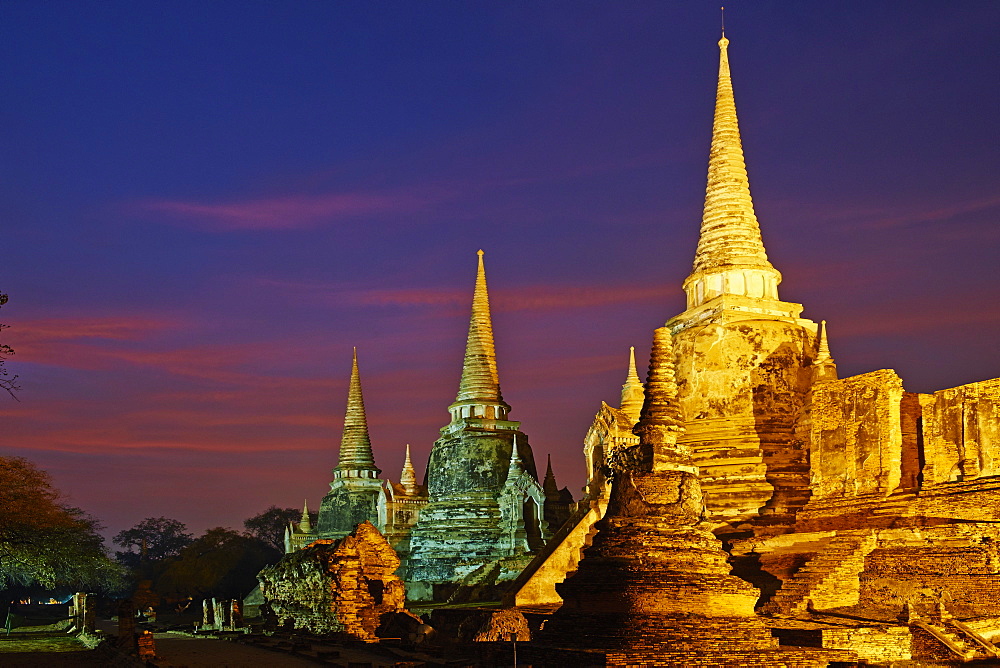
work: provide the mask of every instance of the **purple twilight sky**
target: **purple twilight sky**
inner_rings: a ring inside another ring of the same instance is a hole
[[[485,249],[502,387],[542,466],[551,452],[558,481],[577,493],[583,481],[582,438],[601,400],[617,402],[631,344],[644,368],[653,329],[684,309],[680,284],[690,269],[700,222],[718,62],[718,2],[36,2],[1,2],[0,211],[3,227],[0,290],[9,294],[0,339],[18,351],[7,366],[21,378],[20,404],[0,396],[0,454],[25,456],[49,471],[70,500],[104,520],[111,534],[148,516],[173,516],[198,531],[215,525],[234,526],[270,505],[318,507],[336,461],[353,346],[357,345],[374,451],[386,474],[397,478],[408,442],[421,469],[457,390],[478,248]],[[804,317],[826,320],[841,375],[896,368],[910,391],[931,391],[1000,375],[1000,225],[1000,3],[970,2],[736,2],[725,10],[735,91],[753,195],[770,258],[784,276],[780,295],[805,306]]]

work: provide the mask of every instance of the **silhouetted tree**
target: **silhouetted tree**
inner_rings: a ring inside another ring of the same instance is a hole
[[[138,569],[143,562],[160,562],[168,558],[176,556],[193,541],[193,534],[187,532],[187,526],[180,521],[163,517],[151,517],[143,520],[131,528],[120,532],[113,537],[113,542],[125,549],[114,554],[119,562],[133,569]]]
[[[301,511],[294,508],[282,508],[272,505],[261,513],[245,520],[244,525],[247,534],[275,548],[280,553],[284,553],[284,539],[285,531],[290,522],[298,522],[301,518]],[[311,521],[315,527],[317,513],[311,512],[310,517]]]
[[[34,587],[43,589],[72,588],[115,593],[125,586],[126,572],[109,558],[99,532],[103,528],[97,520],[80,509],[62,505],[60,493],[53,488],[49,475],[27,460],[17,457],[0,457],[0,592]],[[8,598],[0,594],[0,600]]]
[[[177,558],[171,559],[158,579],[155,586],[159,593],[168,598],[202,597],[242,598],[257,585],[256,575],[263,567],[276,562],[280,555],[270,546],[257,539],[226,528],[218,527],[209,530],[182,550]]]
[[[9,346],[4,344],[0,344],[0,388],[9,393],[16,401],[17,399],[15,392],[21,388],[16,384],[18,375],[9,376],[8,369],[4,366],[8,357],[14,354],[14,350]],[[9,295],[0,293],[0,307],[7,303]],[[0,331],[9,326],[0,323]]]

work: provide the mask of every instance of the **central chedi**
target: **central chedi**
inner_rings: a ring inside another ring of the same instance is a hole
[[[586,649],[603,653],[610,662],[617,659],[638,660],[648,656],[695,657],[715,652],[725,652],[738,645],[740,653],[775,649],[777,642],[753,612],[760,591],[731,574],[725,551],[704,520],[705,509],[698,473],[689,447],[678,441],[684,430],[679,406],[669,328],[655,329],[644,404],[635,431],[640,443],[620,450],[607,462],[613,482],[607,512],[576,573],[556,588],[565,602],[536,638],[540,645]]]
[[[782,277],[767,258],[752,200],[735,105],[728,50],[729,39],[719,40],[719,68],[704,210],[693,268],[683,285],[687,300],[687,310],[666,322],[672,333],[677,365],[678,400],[686,431],[679,440],[689,446],[700,473],[710,519],[717,526],[728,523],[732,527],[717,534],[749,530],[748,519],[756,524],[755,531],[782,532],[809,498],[808,452],[798,427],[812,382],[817,344],[817,324],[800,316],[803,305],[779,300],[778,287]]]
[[[407,564],[407,593],[410,600],[447,600],[470,575],[482,586],[514,578],[525,564],[517,560],[538,549],[548,537],[548,527],[544,519],[545,493],[538,481],[532,450],[517,421],[508,420],[510,406],[503,400],[499,382],[483,256],[480,250],[468,337],[459,390],[455,401],[448,408],[451,418],[431,450],[427,470],[428,503],[422,510],[410,538],[411,550]]]

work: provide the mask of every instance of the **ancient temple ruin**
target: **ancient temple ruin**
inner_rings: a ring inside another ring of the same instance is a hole
[[[376,632],[393,614],[405,614],[405,588],[396,571],[400,564],[395,552],[376,528],[370,522],[362,522],[348,535],[337,540],[319,539],[305,548],[286,555],[278,564],[264,568],[258,575],[262,594],[277,627],[301,630],[320,635],[338,634],[350,639],[372,641],[376,640]]]
[[[1000,658],[1000,534],[1000,378],[926,394],[907,392],[901,378],[889,368],[840,379],[826,325],[801,317],[803,306],[779,299],[781,275],[767,257],[748,185],[729,66],[728,39],[722,37],[704,213],[692,270],[683,284],[687,308],[657,329],[645,388],[631,356],[618,407],[603,403],[585,437],[584,452],[589,478],[584,498],[573,505],[557,487],[550,469],[540,485],[531,448],[500,392],[482,253],[479,262],[462,378],[450,420],[432,449],[424,485],[419,484],[407,450],[400,483],[379,480],[369,445],[348,450],[367,455],[364,478],[379,486],[374,519],[403,557],[409,595],[413,600],[461,602],[457,593],[477,588],[515,608],[556,611],[526,652],[541,665],[825,665],[829,661],[887,663],[917,659]]]
[[[356,352],[353,361],[343,438],[331,488],[323,500],[316,528],[311,527],[306,513],[301,522],[288,526],[285,551],[299,550],[317,538],[329,539],[344,536],[362,521],[374,523],[402,559],[411,598],[418,600],[446,599],[474,579],[477,595],[500,596],[489,587],[515,578],[551,536],[550,522],[560,526],[577,506],[567,488],[559,489],[550,465],[543,484],[539,483],[532,450],[518,422],[507,419],[511,407],[504,401],[500,390],[482,250],[480,251],[467,344],[458,395],[448,409],[452,419],[432,449],[424,483],[419,484],[407,444],[399,482],[381,478],[373,457],[364,406]]]
[[[667,579],[647,586],[641,574],[656,573],[685,549],[695,554],[711,531],[728,546],[734,573],[760,588],[755,625],[764,622],[785,645],[804,645],[879,664],[921,658],[962,660],[1000,657],[992,640],[1000,638],[1000,378],[927,394],[909,393],[894,370],[879,370],[839,380],[825,326],[799,317],[803,306],[779,300],[780,274],[767,259],[752,202],[737,122],[728,57],[728,40],[723,36],[704,214],[693,269],[684,284],[688,308],[665,324],[672,343],[676,385],[677,427],[665,441],[663,424],[651,433],[646,412],[657,391],[648,385],[644,413],[630,438],[624,399],[621,410],[602,405],[584,446],[591,478],[586,501],[596,510],[608,495],[607,475],[614,474],[606,520],[594,525],[594,514],[579,513],[547,549],[550,559],[568,565],[563,585],[557,571],[536,559],[518,582],[520,589],[508,603],[562,605],[539,640],[566,647],[574,624],[580,629],[590,614],[585,646],[605,652],[608,662],[649,659],[672,633],[681,633],[691,619],[701,620],[686,633],[693,653],[658,665],[694,665],[719,661],[712,609],[730,599],[721,591],[678,607],[688,619],[670,618],[654,601],[703,595],[700,558],[688,558],[687,582],[678,594]],[[649,488],[647,478],[664,481],[676,475],[644,470],[650,451],[669,450],[671,465],[690,464],[699,476],[668,495],[674,505],[661,504],[662,487]],[[661,525],[693,520],[695,488],[704,496],[700,533],[668,548]],[[759,641],[734,630],[732,651],[761,650]],[[795,665],[825,665],[823,657],[803,655],[788,661]],[[578,567],[565,555],[594,541]],[[636,530],[646,511],[654,528]],[[656,623],[636,621],[652,610],[659,616]],[[739,658],[740,665],[754,665],[763,656]]]
[[[419,519],[421,511],[428,501],[427,485],[418,483],[417,475],[410,456],[410,446],[406,444],[404,462],[398,483],[390,480],[385,480],[379,506],[378,526],[405,564],[410,550],[410,534]]]
[[[537,645],[531,655],[552,666],[582,661],[582,665],[648,665],[651,659],[658,665],[777,665],[790,659],[778,651],[778,641],[754,611],[759,591],[733,574],[726,555],[705,519],[707,514],[696,464],[689,445],[680,438],[684,431],[675,379],[670,330],[665,327],[656,329],[641,416],[634,430],[640,443],[618,449],[607,464],[613,482],[606,516],[595,526],[598,530],[575,575],[556,587],[565,601],[534,639]],[[795,655],[798,665],[826,665],[826,659]]]

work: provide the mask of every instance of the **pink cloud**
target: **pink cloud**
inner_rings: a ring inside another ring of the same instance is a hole
[[[144,350],[109,346],[98,343],[85,343],[38,339],[15,344],[19,362],[31,362],[73,369],[95,370],[112,368],[123,363],[139,367],[150,367],[176,375],[226,382],[239,382],[245,379],[245,374],[232,369],[254,359],[258,344],[224,344],[207,346],[178,348],[167,350]]]
[[[831,328],[836,324],[839,336],[900,335],[912,336],[920,332],[940,330],[944,322],[950,328],[960,327],[993,328],[1000,324],[1000,292],[994,290],[994,294],[985,293],[963,297],[929,298],[912,299],[892,304],[889,308],[884,306],[850,313],[838,323],[831,323]]]
[[[590,308],[616,304],[659,299],[677,294],[677,287],[672,285],[658,285],[636,284],[634,285],[600,286],[538,286],[526,287],[515,290],[505,290],[498,293],[494,302],[499,310],[506,311]]]
[[[839,208],[835,206],[823,207],[813,216],[814,220],[843,221],[850,221],[850,228],[873,229],[887,229],[923,223],[930,223],[947,221],[959,216],[988,210],[1000,207],[1000,197],[987,197],[968,201],[951,203],[941,206],[918,202],[907,207],[890,207],[884,206]]]
[[[611,286],[554,286],[538,285],[491,291],[491,306],[494,311],[501,312],[589,308],[615,304],[658,299],[674,295],[677,291],[677,286],[636,284]],[[445,289],[398,289],[357,291],[354,299],[358,304],[379,306],[426,306],[469,307],[472,299],[471,284],[469,290]]]
[[[422,207],[426,202],[425,198],[406,193],[379,194],[371,193],[337,193],[314,196],[304,195],[210,203],[170,200],[155,200],[138,203],[138,208],[145,211],[168,214],[179,217],[211,221],[217,227],[228,230],[252,229],[263,230],[284,230],[310,228],[326,222],[364,215],[391,212],[409,212]]]
[[[318,451],[330,448],[332,443],[339,443],[339,433],[335,442],[332,437],[318,436],[301,436],[293,439],[282,437],[253,434],[252,428],[236,433],[217,436],[200,435],[190,432],[205,428],[198,425],[194,429],[180,430],[175,435],[157,436],[146,436],[127,428],[83,428],[75,425],[70,428],[42,431],[21,437],[12,445],[22,450],[69,452],[88,454],[99,452],[105,455],[113,453],[132,453],[138,451],[188,451],[228,453]]]
[[[69,317],[32,320],[21,320],[6,334],[9,339],[29,344],[34,341],[59,341],[86,338],[94,338],[116,340],[138,340],[153,332],[175,328],[181,323],[165,319],[140,316],[115,316],[100,318]]]

